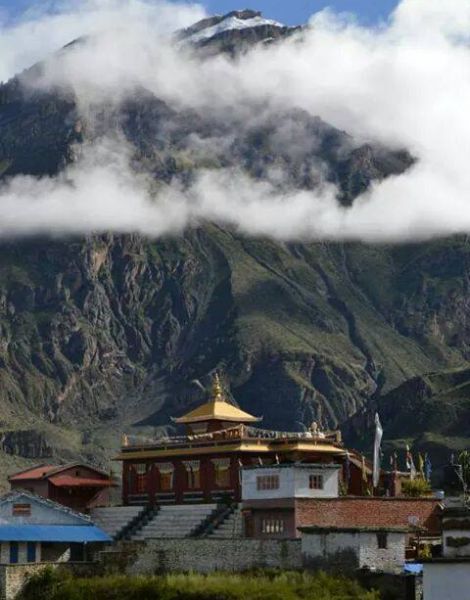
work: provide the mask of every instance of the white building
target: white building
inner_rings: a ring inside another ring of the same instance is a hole
[[[404,569],[406,540],[408,530],[404,528],[342,527],[322,527],[308,526],[299,528],[302,534],[302,555],[305,568],[330,570],[353,571],[363,568],[388,573],[399,573]],[[440,600],[445,600],[442,596]]]
[[[244,532],[247,537],[258,538],[296,538],[301,536],[297,529],[295,505],[297,501],[308,499],[333,499],[339,496],[339,477],[340,465],[331,463],[327,464],[287,463],[276,465],[243,467],[242,472],[242,506],[244,517]]]
[[[470,510],[464,506],[459,508],[449,508],[444,511],[442,519],[442,556],[423,562],[423,578],[424,600],[465,600],[470,597]]]
[[[297,463],[266,466],[256,466],[244,467],[242,471],[242,501],[245,502],[254,500],[308,498],[334,498],[339,496],[339,475],[340,465],[334,464],[318,464]]]

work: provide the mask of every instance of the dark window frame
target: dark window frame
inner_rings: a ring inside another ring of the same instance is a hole
[[[278,474],[274,474],[270,475],[258,475],[256,481],[257,492],[258,491],[276,490],[280,489],[280,478]]]
[[[314,490],[323,490],[324,488],[324,478],[323,474],[310,474],[309,477],[309,489]]]
[[[27,562],[30,563],[36,563],[37,561],[37,551],[36,542],[27,542],[27,553],[26,551],[27,558]]]
[[[19,543],[14,541],[10,541],[9,548],[9,563],[12,564],[18,564],[19,562]]]
[[[378,549],[387,549],[388,547],[388,537],[387,532],[377,532],[377,543]]]

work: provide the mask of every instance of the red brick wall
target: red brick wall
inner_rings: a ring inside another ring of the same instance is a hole
[[[419,518],[419,525],[427,529],[428,533],[432,535],[440,535],[440,519],[441,509],[439,499],[377,498],[371,498],[342,497],[333,499],[296,499],[296,527],[309,525],[347,527],[365,527],[410,526],[409,517],[415,516]]]

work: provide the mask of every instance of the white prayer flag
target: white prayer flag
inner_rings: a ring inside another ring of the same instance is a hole
[[[373,469],[373,486],[374,488],[378,487],[380,476],[380,450],[383,432],[378,413],[375,413],[375,437],[374,446]]]

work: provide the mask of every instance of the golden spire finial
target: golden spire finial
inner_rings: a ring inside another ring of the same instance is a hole
[[[214,401],[225,401],[223,389],[220,379],[219,375],[217,372],[214,376],[212,386],[212,390],[211,399]]]

